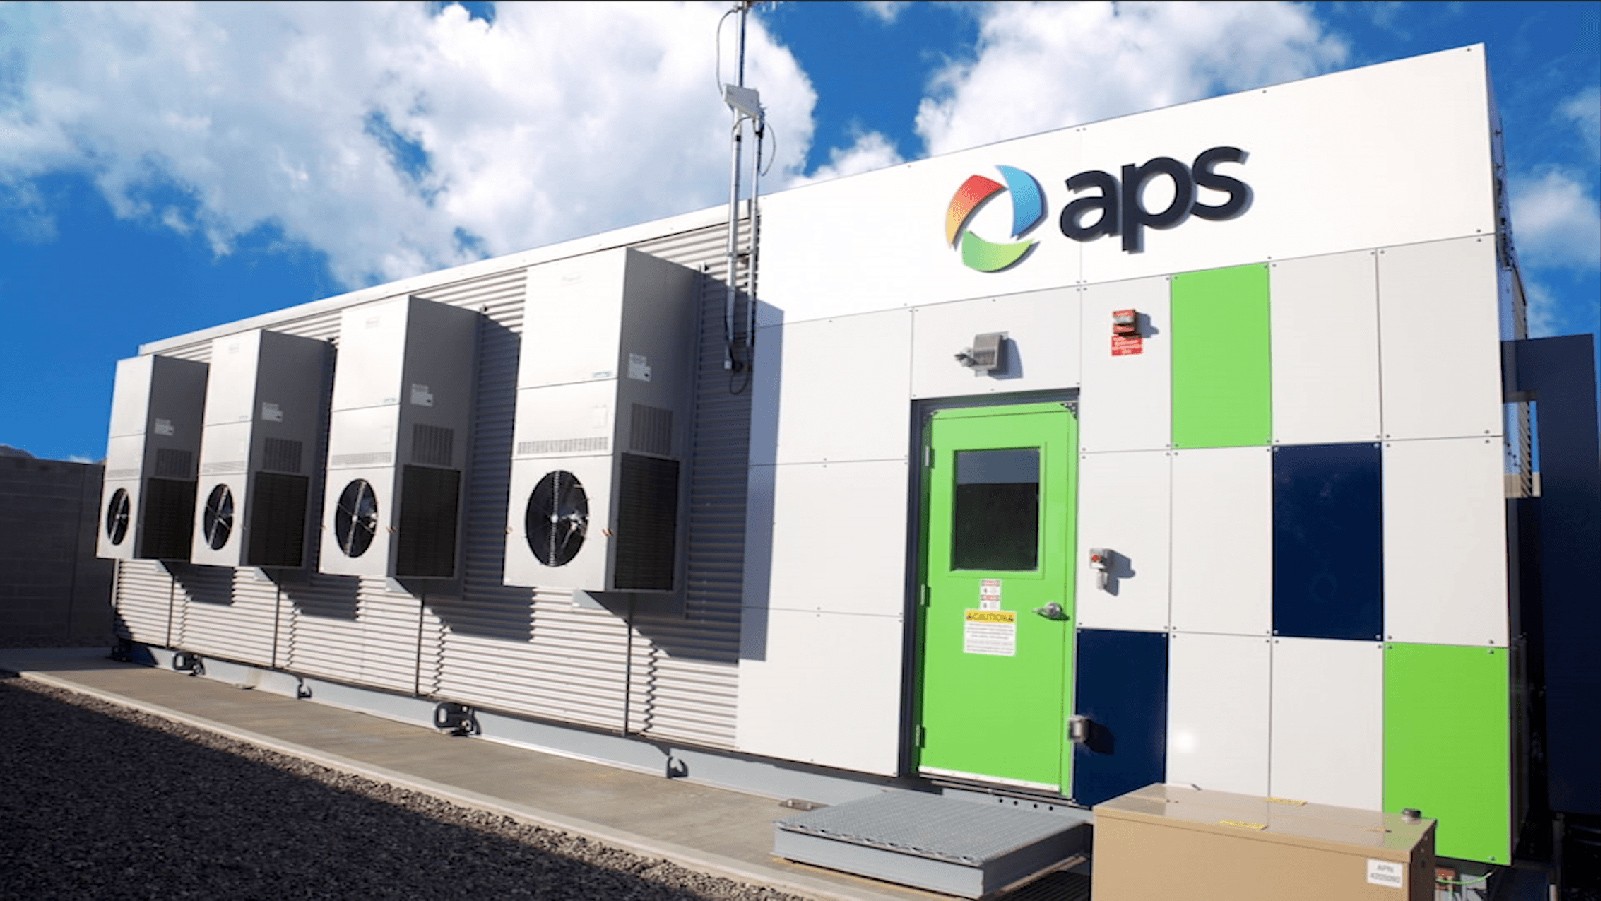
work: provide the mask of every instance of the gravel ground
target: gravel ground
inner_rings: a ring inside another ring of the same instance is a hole
[[[92,698],[0,673],[0,899],[273,899],[498,898],[583,899],[801,901],[793,895],[706,875],[579,837],[524,824],[330,769]]]

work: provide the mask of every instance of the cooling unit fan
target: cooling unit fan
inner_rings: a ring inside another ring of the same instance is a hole
[[[529,547],[541,564],[554,567],[564,565],[573,560],[583,545],[589,517],[588,499],[581,482],[570,471],[558,470],[544,475],[530,495],[525,516],[525,534]]]
[[[353,558],[360,557],[371,546],[378,527],[378,503],[372,486],[365,479],[356,479],[346,485],[339,498],[335,515],[335,536],[341,551],[347,556]]]

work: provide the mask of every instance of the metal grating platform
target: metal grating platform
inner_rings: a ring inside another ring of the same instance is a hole
[[[968,801],[908,791],[889,791],[866,799],[804,813],[775,822],[774,854],[786,859],[967,898],[986,897],[1055,868],[1083,852],[1088,845],[1090,811],[1077,816]]]

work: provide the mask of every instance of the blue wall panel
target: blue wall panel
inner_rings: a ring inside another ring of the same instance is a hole
[[[1093,805],[1165,779],[1168,664],[1168,639],[1167,633],[1085,629],[1078,632],[1076,713],[1091,720],[1089,741],[1074,746],[1072,798],[1083,804]]]
[[[1273,628],[1277,635],[1309,638],[1371,640],[1382,639],[1384,582],[1381,449],[1374,443],[1275,447],[1273,461]]]

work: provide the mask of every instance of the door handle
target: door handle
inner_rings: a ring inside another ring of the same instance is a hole
[[[1033,612],[1041,617],[1052,620],[1066,620],[1069,618],[1065,612],[1061,604],[1056,602],[1051,602],[1041,607],[1035,608]]]

